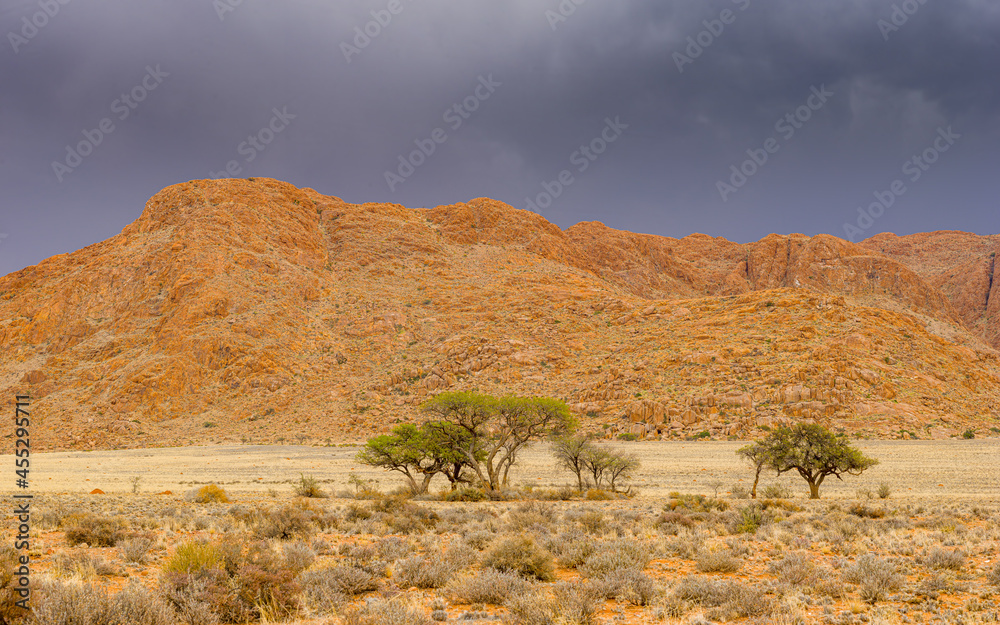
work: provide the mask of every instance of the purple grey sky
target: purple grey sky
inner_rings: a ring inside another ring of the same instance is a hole
[[[487,196],[537,211],[561,227],[596,219],[612,227],[679,237],[698,231],[745,243],[774,232],[829,233],[846,238],[844,223],[857,227],[856,239],[887,230],[900,234],[945,229],[1000,233],[1000,4],[994,0],[666,0],[385,0],[346,2],[307,0],[0,0],[0,275],[105,239],[139,216],[146,200],[165,186],[232,170],[240,177],[270,176],[356,202],[384,201],[425,208]],[[879,191],[888,207],[874,206],[875,220],[858,217]],[[77,160],[66,147],[91,152]]]

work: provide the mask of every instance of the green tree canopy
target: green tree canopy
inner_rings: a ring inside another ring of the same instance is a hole
[[[520,452],[530,443],[555,433],[571,430],[575,424],[565,403],[552,398],[507,396],[499,398],[472,392],[451,392],[437,395],[423,404],[422,410],[436,419],[426,425],[443,444],[464,455],[467,464],[476,474],[488,492],[497,492],[507,485],[510,469],[515,463]]]
[[[764,466],[776,471],[778,475],[794,470],[809,484],[811,499],[818,499],[820,486],[829,474],[843,480],[843,475],[859,475],[869,468],[878,464],[878,460],[864,456],[861,451],[852,446],[845,435],[833,433],[818,424],[798,424],[792,427],[782,427],[775,430],[764,439],[736,452],[759,467]]]

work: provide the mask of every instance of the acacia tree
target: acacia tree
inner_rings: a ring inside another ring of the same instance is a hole
[[[581,451],[580,460],[583,466],[594,478],[594,485],[599,488],[605,487],[613,492],[617,492],[619,480],[627,480],[640,465],[638,457],[633,454],[625,454],[606,447],[593,444],[589,444]]]
[[[755,474],[753,485],[751,491],[751,498],[756,499],[757,493],[757,488],[762,471],[768,465],[767,446],[762,442],[758,442],[751,445],[745,446],[737,450],[737,454],[754,468]]]
[[[414,424],[400,424],[394,428],[391,435],[383,435],[370,439],[358,453],[356,457],[359,462],[384,469],[401,473],[408,479],[410,488],[415,496],[426,493],[431,480],[435,474],[442,471],[444,463],[433,451],[424,432]]]
[[[566,435],[553,438],[552,443],[552,452],[559,465],[574,473],[578,481],[578,489],[582,492],[584,488],[584,472],[587,468],[585,458],[592,446],[591,440],[583,436]]]
[[[497,493],[507,485],[510,469],[516,461],[519,452],[528,444],[551,434],[571,430],[574,424],[565,402],[550,398],[526,398],[510,396],[499,398],[472,392],[451,392],[438,395],[424,403],[422,410],[438,419],[425,425],[452,449],[463,454],[469,467],[475,472],[488,493]]]
[[[828,475],[832,475],[842,480],[844,475],[859,475],[869,468],[878,464],[878,460],[864,456],[862,452],[851,445],[845,435],[833,433],[818,424],[798,424],[792,427],[781,427],[771,432],[769,436],[753,445],[755,457],[764,458],[764,465],[776,471],[778,475],[794,470],[809,484],[811,499],[818,499],[820,486]]]

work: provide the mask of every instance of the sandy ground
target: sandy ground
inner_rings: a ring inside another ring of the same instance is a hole
[[[286,494],[301,474],[315,476],[331,492],[347,490],[350,473],[378,480],[380,488],[388,490],[403,484],[403,477],[363,465],[354,460],[358,447],[253,446],[238,445],[106,451],[42,453],[32,455],[31,488],[36,492],[88,492],[98,487],[106,492],[131,492],[133,478],[139,476],[141,492],[183,492],[199,484],[217,483],[232,493],[277,491]],[[832,478],[821,487],[824,498],[854,498],[858,489],[875,489],[882,480],[892,485],[894,497],[916,498],[951,497],[1000,499],[1000,439],[931,441],[858,441],[857,446],[882,463],[860,477],[848,477],[843,483]],[[722,494],[738,482],[748,486],[753,477],[748,468],[739,462],[734,452],[743,442],[701,442],[652,442],[618,443],[613,445],[638,456],[643,464],[633,481],[641,497],[661,497],[672,491],[711,494],[717,481]],[[572,475],[555,465],[546,445],[539,445],[528,451],[512,476],[513,483],[552,486],[572,483]],[[793,488],[796,498],[808,496],[805,483],[796,475],[785,475],[779,481]],[[10,492],[15,475],[13,455],[0,456],[0,466],[10,467],[10,486],[1,489]],[[437,476],[431,489],[444,488],[447,482]],[[776,482],[772,473],[762,478],[762,485]]]

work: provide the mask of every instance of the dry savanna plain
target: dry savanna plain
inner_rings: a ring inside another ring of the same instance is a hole
[[[754,475],[733,453],[742,443],[714,441],[610,443],[641,458],[629,498],[571,488],[576,476],[557,466],[546,444],[536,445],[519,459],[507,501],[446,501],[447,482],[436,476],[429,497],[403,497],[403,478],[356,462],[357,446],[217,446],[36,454],[33,458],[34,501],[31,534],[33,622],[72,625],[249,622],[370,625],[414,625],[437,622],[541,625],[742,622],[767,623],[995,623],[1000,613],[1000,441],[993,439],[937,441],[856,441],[858,448],[881,463],[860,476],[823,483],[820,500],[809,500],[807,484],[796,476],[763,474],[757,501],[745,497]],[[5,610],[1,617],[15,623],[16,612]],[[17,529],[8,515],[6,536]]]

